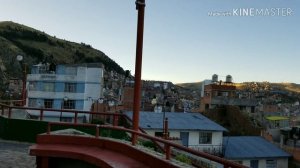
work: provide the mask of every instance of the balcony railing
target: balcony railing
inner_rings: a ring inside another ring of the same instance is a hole
[[[183,146],[164,139],[152,136],[149,135],[144,133],[135,131],[130,129],[127,129],[123,127],[118,127],[105,125],[85,124],[60,123],[50,122],[49,124],[48,122],[47,134],[51,134],[51,127],[55,125],[73,126],[77,126],[94,127],[96,131],[95,133],[95,137],[98,138],[102,129],[108,129],[113,130],[124,131],[132,135],[131,136],[131,137],[136,136],[142,137],[142,138],[162,144],[163,144],[164,148],[164,156],[166,160],[170,160],[172,157],[172,150],[181,151],[189,155],[193,155],[193,156],[206,159],[210,161],[210,162],[214,162],[223,166],[220,167],[229,168],[242,168],[247,167],[237,163],[212,155],[208,154],[204,152],[194,150]],[[135,144],[132,140],[132,145],[134,146]]]

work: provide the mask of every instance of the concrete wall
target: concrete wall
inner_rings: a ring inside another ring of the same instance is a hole
[[[286,158],[280,158],[276,159],[272,158],[275,160],[276,160],[276,167],[274,168],[288,168],[288,159]],[[267,167],[266,163],[267,162],[265,161],[269,159],[261,159],[258,162],[258,164],[259,168],[265,168]],[[250,164],[251,160],[241,160],[243,165],[248,166],[246,167],[250,167]],[[253,160],[255,160],[254,158]],[[272,160],[271,158],[270,160]]]
[[[188,144],[190,148],[194,148],[198,150],[203,150],[204,148],[211,151],[213,148],[217,148],[220,147],[220,149],[222,148],[223,134],[222,132],[212,132],[212,143],[210,144],[199,144],[199,132],[201,131],[196,131],[174,130],[170,130],[169,132],[169,136],[172,137],[180,138],[180,132],[189,132],[189,139]],[[148,134],[154,136],[155,134],[155,132],[162,132],[162,130],[145,130]],[[208,149],[209,148],[211,149]]]

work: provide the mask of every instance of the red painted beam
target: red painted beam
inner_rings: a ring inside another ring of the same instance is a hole
[[[39,135],[37,138],[37,144],[30,147],[30,155],[46,158],[49,157],[54,157],[75,159],[84,161],[100,167],[116,167],[120,168],[125,167],[131,168],[138,167],[162,167],[177,168],[178,166],[174,165],[168,161],[162,158],[158,158],[146,152],[140,150],[129,144],[108,139],[102,138],[85,137],[77,136],[55,135]]]
[[[136,0],[136,8],[138,11],[137,33],[136,53],[135,75],[134,95],[133,114],[133,130],[138,131],[139,129],[139,118],[141,90],[141,80],[142,60],[143,41],[144,21],[144,16],[145,0]],[[137,136],[134,134],[132,138],[132,144],[135,145],[137,140]]]

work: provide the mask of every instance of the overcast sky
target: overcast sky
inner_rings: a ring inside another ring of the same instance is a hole
[[[300,1],[296,0],[238,0],[146,0],[142,78],[149,80],[156,80],[171,81],[175,83],[196,82],[211,78],[212,74],[218,74],[220,80],[225,80],[225,76],[229,74],[233,76],[233,82],[256,81],[285,82],[300,83],[300,46]],[[130,70],[134,75],[136,35],[137,12],[135,8],[135,0],[0,0],[0,21],[11,21],[26,25],[63,39],[76,42],[83,42],[97,49],[102,51],[126,70]]]

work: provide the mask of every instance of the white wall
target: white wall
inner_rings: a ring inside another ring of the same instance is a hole
[[[288,159],[277,159],[277,168],[288,168]]]
[[[155,130],[147,130],[143,129],[147,132],[146,133],[152,136],[156,135],[155,134],[155,132],[159,132]]]
[[[103,85],[102,81],[103,75],[103,70],[100,68],[91,68],[79,67],[78,70],[78,75],[83,75],[85,78],[85,82],[84,101],[84,105],[83,110],[88,111],[90,110],[92,103],[92,101],[88,98],[95,100],[99,99],[102,95]]]
[[[200,89],[201,91],[201,97],[204,97],[204,91],[205,85],[208,85],[212,83],[212,80],[206,80],[202,81],[202,84]]]
[[[288,159],[286,158],[287,159],[281,158],[276,159],[277,161],[277,167],[275,168],[288,168]],[[266,168],[266,160],[268,159],[260,159],[258,164],[259,168]],[[250,160],[242,160],[242,164],[248,167],[250,167]],[[255,160],[254,158],[253,160]],[[271,158],[270,160],[272,160]]]
[[[84,93],[77,93],[61,92],[52,92],[36,91],[28,91],[28,97],[37,98],[43,98],[52,99],[61,98],[66,96],[70,99],[75,100],[82,99],[84,95]]]
[[[212,143],[210,144],[199,144],[199,131],[187,131],[181,130],[183,131],[177,130],[169,130],[170,135],[168,136],[172,137],[175,137],[180,138],[180,132],[189,132],[189,140],[188,144],[190,148],[191,147],[202,145],[206,147],[208,146],[212,147],[214,145],[218,146],[222,145],[223,137],[223,132],[212,132]],[[144,130],[150,135],[154,136],[155,134],[155,132],[162,132],[162,130]]]
[[[77,72],[76,75],[49,74],[29,74],[27,77],[27,81],[50,81],[48,80],[55,81],[66,82],[84,83],[85,87],[84,93],[49,92],[39,91],[34,91],[28,90],[27,105],[28,103],[28,97],[45,99],[45,98],[49,99],[53,99],[62,98],[66,96],[70,99],[75,100],[83,100],[83,110],[85,111],[89,111],[91,107],[92,101],[92,100],[96,100],[103,96],[103,92],[102,94],[103,88],[103,68],[79,66],[76,68]],[[51,120],[53,119],[48,119]]]
[[[223,133],[221,132],[212,132],[212,142],[209,144],[199,144],[199,133],[201,132],[190,132],[189,147],[195,150],[207,152],[212,154],[217,155],[222,154],[222,149],[223,149],[222,145],[223,137]]]
[[[223,133],[221,132],[212,132],[212,143],[210,144],[206,144],[209,145],[222,145],[223,137]],[[199,133],[201,132],[197,131],[191,131],[189,134],[189,145],[202,145],[204,144],[199,144]]]

